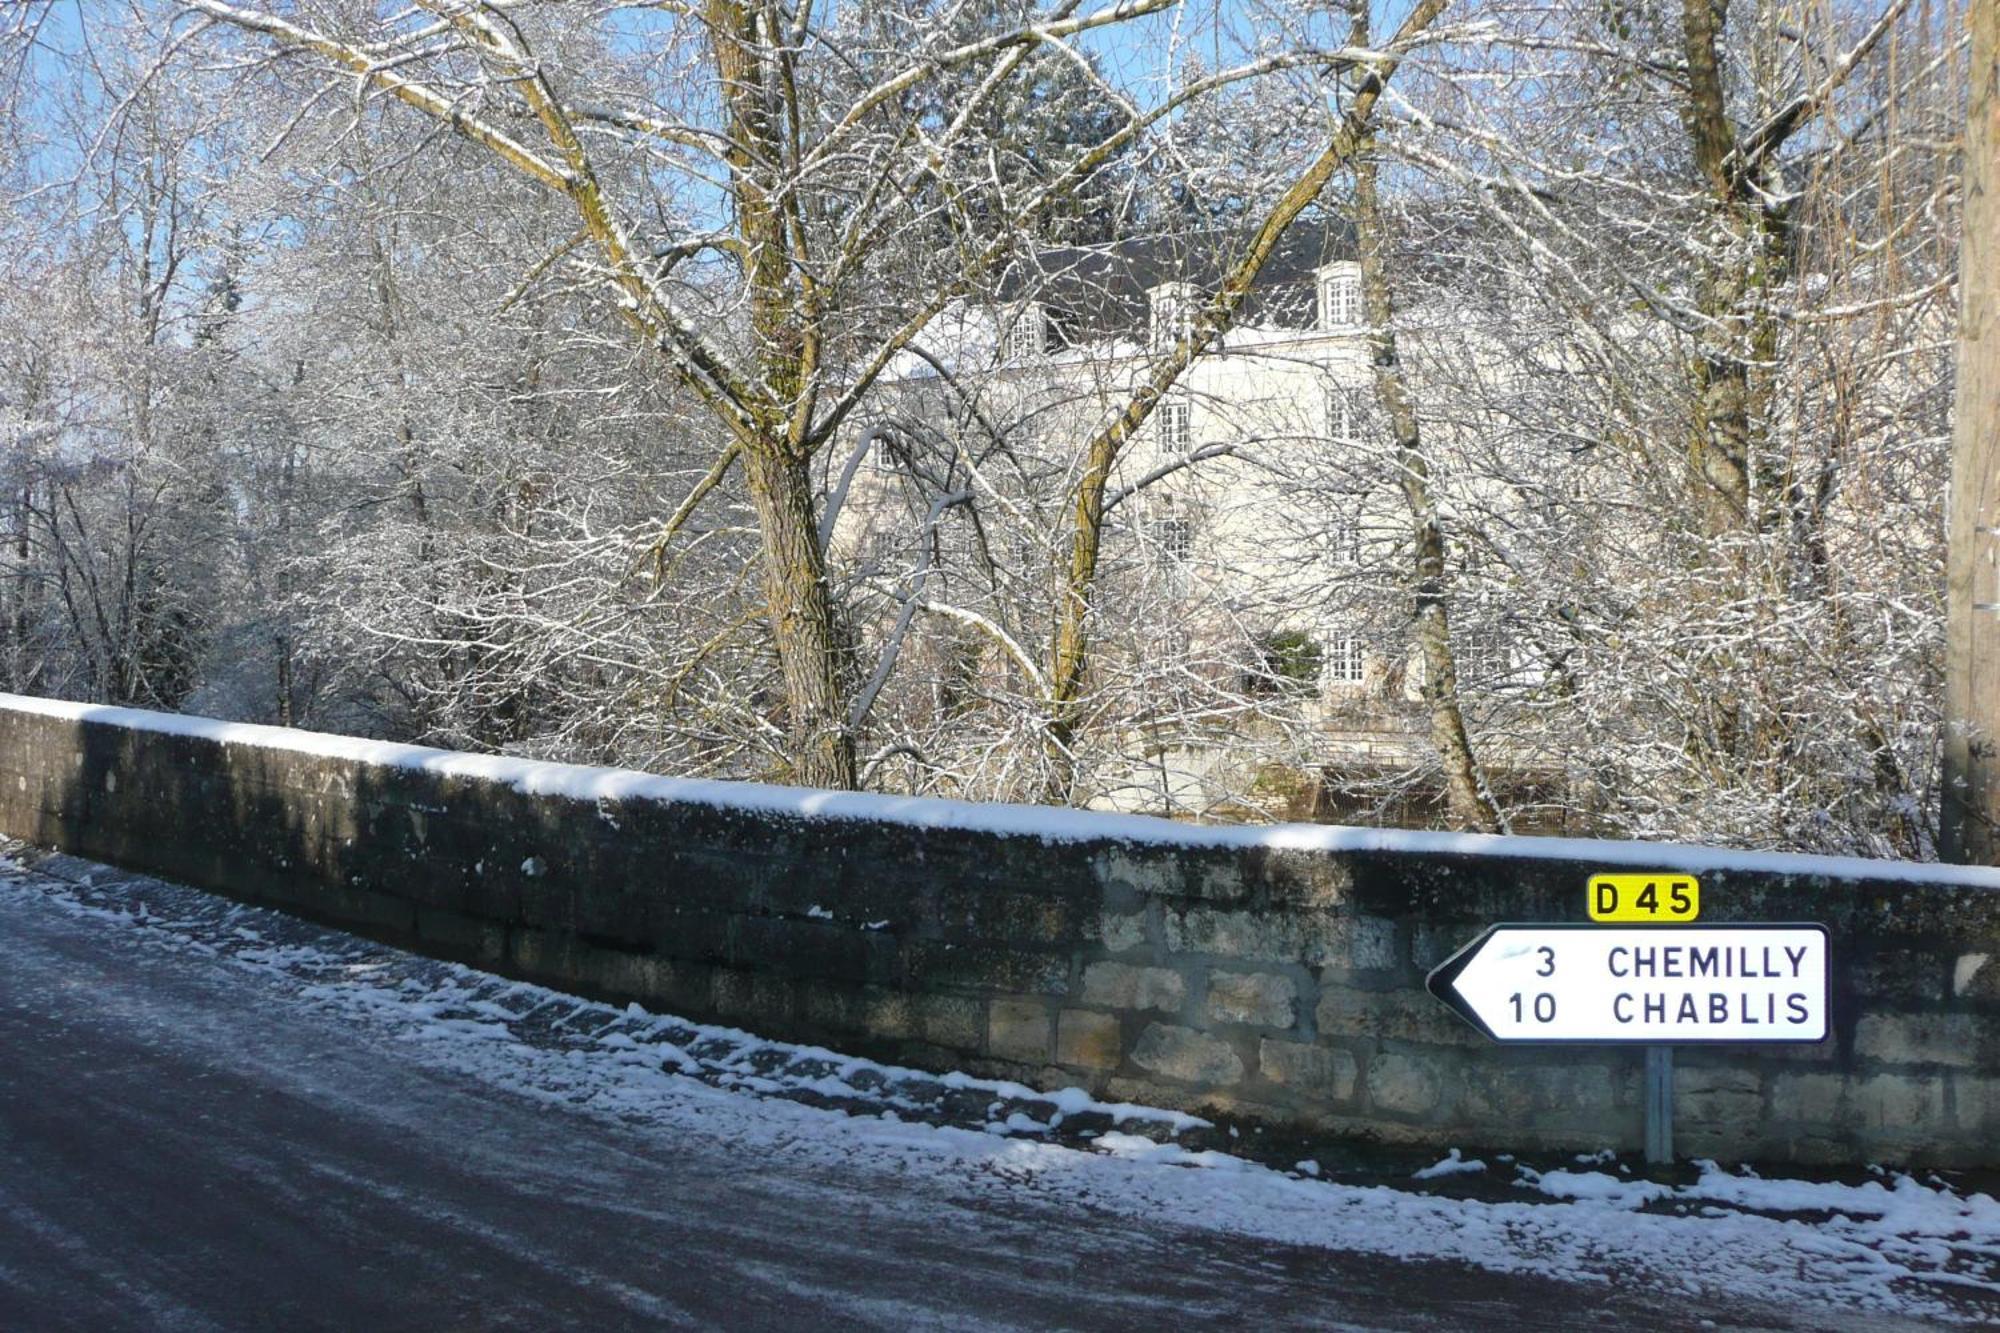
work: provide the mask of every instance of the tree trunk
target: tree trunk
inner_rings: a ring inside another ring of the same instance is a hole
[[[2000,865],[2000,0],[1970,0],[1970,102],[1964,154],[1960,286],[1961,314],[1947,565],[1947,622],[1944,762],[1940,854],[1946,861]]]
[[[1788,260],[1789,222],[1781,206],[1746,189],[1745,167],[1735,161],[1740,149],[1737,132],[1728,115],[1721,49],[1727,18],[1727,0],[1683,0],[1683,42],[1689,77],[1680,112],[1695,163],[1708,189],[1714,232],[1708,243],[1722,252],[1710,258],[1698,282],[1697,301],[1704,322],[1691,368],[1692,392],[1688,461],[1696,483],[1704,530],[1712,537],[1758,527],[1752,481],[1761,458],[1768,413],[1752,374],[1752,364],[1766,364],[1775,351],[1776,330],[1767,291],[1783,280]]]
[[[33,579],[30,563],[32,552],[30,526],[34,518],[31,485],[23,485],[16,516],[15,549],[16,565],[14,579],[8,688],[21,693],[38,693],[41,670],[30,668],[30,641],[33,622],[31,610]]]
[[[1376,165],[1366,148],[1355,157],[1355,212],[1370,355],[1376,395],[1393,433],[1398,476],[1410,517],[1413,542],[1413,620],[1424,664],[1423,698],[1430,717],[1431,739],[1445,772],[1448,816],[1453,827],[1497,834],[1504,828],[1500,813],[1484,787],[1460,706],[1450,629],[1449,588],[1444,539],[1430,485],[1430,469],[1414,408],[1400,364],[1376,185]]]
[[[796,286],[786,217],[777,200],[786,146],[770,110],[780,100],[771,86],[777,58],[759,46],[757,17],[738,0],[710,0],[705,9],[716,68],[724,93],[736,229],[744,244],[751,324],[762,392],[749,406],[750,425],[738,433],[762,539],[764,599],[786,691],[791,779],[804,785],[851,789],[858,785],[854,746],[847,724],[835,624],[814,508],[808,453],[804,446],[813,329],[805,291]]]
[[[856,785],[854,746],[848,731],[822,550],[818,541],[808,469],[802,463],[764,446],[745,450],[746,471],[763,539],[763,583],[771,630],[786,690],[792,780],[803,785],[849,789]]]
[[[1076,772],[1074,748],[1082,715],[1082,686],[1089,655],[1089,618],[1102,540],[1104,502],[1111,471],[1130,431],[1106,432],[1093,438],[1072,507],[1070,563],[1061,587],[1052,651],[1046,751],[1048,770],[1043,799],[1050,804],[1073,803]]]
[[[292,650],[290,636],[280,633],[273,638],[276,716],[278,725],[288,727],[294,725]]]

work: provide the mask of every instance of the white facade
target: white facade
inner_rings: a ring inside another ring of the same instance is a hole
[[[1410,521],[1378,419],[1362,321],[1359,267],[1349,259],[1317,266],[1288,323],[1248,318],[1190,366],[1120,455],[1107,489],[1106,563],[1099,577],[1121,579],[1121,594],[1100,600],[1104,637],[1125,636],[1135,657],[1175,654],[1299,714],[1321,740],[1306,765],[1383,770],[1421,759],[1425,732],[1413,714],[1422,672],[1399,633]],[[927,359],[911,358],[900,386],[905,429],[877,449],[874,500],[857,491],[836,534],[836,553],[864,559],[911,433],[928,435],[927,448],[992,456],[968,488],[1005,501],[1003,476],[1040,475],[1052,496],[1070,494],[1086,441],[1127,405],[1160,347],[1183,334],[1201,296],[1197,285],[1168,274],[1146,288],[1124,324],[1081,337],[1032,296],[953,313]],[[1212,752],[1188,746],[1134,762],[1159,768],[1154,781],[1135,775],[1133,796],[1099,802],[1138,807],[1199,808],[1210,770],[1237,749],[1242,735],[1221,731]],[[998,544],[1030,574],[1066,565],[1069,516],[1028,496],[984,508],[1012,535]],[[1511,664],[1489,635],[1466,636],[1467,675],[1505,676]],[[1046,651],[1032,624],[1023,628],[1026,653]]]

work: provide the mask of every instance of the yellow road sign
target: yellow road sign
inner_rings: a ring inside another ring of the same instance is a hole
[[[1699,883],[1694,875],[1676,872],[1626,872],[1597,874],[1590,877],[1586,904],[1591,921],[1630,924],[1663,923],[1681,924],[1695,921],[1699,915]]]

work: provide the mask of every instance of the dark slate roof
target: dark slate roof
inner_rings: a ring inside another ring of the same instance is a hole
[[[1066,342],[1118,335],[1143,337],[1149,318],[1149,292],[1160,284],[1176,281],[1192,282],[1200,293],[1212,291],[1247,247],[1249,237],[1240,233],[1205,231],[1142,237],[1095,246],[1041,250],[1014,263],[1003,277],[997,296],[1004,303],[1033,298],[1046,308],[1050,321]],[[1353,229],[1344,219],[1297,224],[1285,234],[1261,271],[1238,323],[1309,329],[1316,321],[1315,274],[1326,263],[1357,257]]]

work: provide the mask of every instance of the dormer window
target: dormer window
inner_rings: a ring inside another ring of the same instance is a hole
[[[1044,311],[1038,303],[1030,301],[1022,305],[1006,334],[1006,353],[1009,360],[1016,362],[1026,361],[1040,356],[1046,350],[1046,328]]]
[[[1150,332],[1149,345],[1155,350],[1171,347],[1187,337],[1191,331],[1196,302],[1193,285],[1186,282],[1168,282],[1152,288],[1149,293],[1150,317]]]
[[[1324,330],[1342,330],[1354,328],[1362,322],[1361,288],[1358,264],[1342,262],[1321,268],[1318,282],[1320,327]]]

